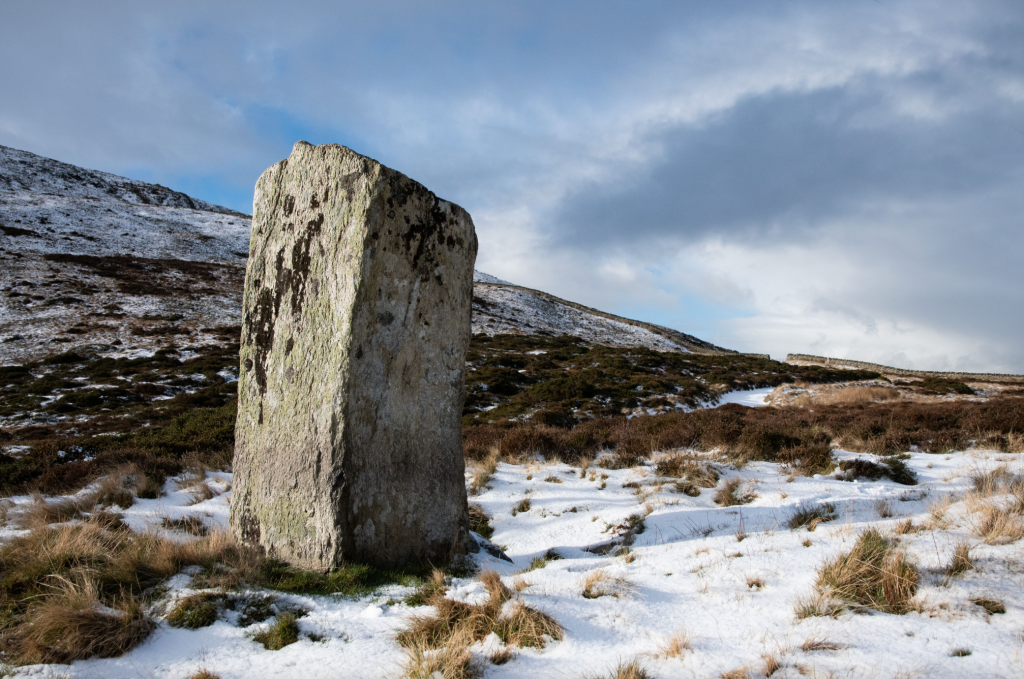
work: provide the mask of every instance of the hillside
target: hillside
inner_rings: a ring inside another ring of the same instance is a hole
[[[162,187],[78,167],[0,145],[0,252],[8,263],[0,273],[0,293],[8,300],[0,312],[0,365],[22,364],[84,345],[107,347],[122,356],[175,344],[223,346],[237,335],[251,218]],[[477,271],[473,310],[473,332],[488,334],[575,335],[588,342],[610,346],[707,353],[726,351],[688,335],[589,309],[541,292],[520,288]]]

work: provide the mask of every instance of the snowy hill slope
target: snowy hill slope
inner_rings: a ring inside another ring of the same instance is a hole
[[[236,341],[250,228],[249,216],[192,198],[167,188],[78,167],[0,145],[0,253],[7,264],[0,272],[0,293],[6,302],[0,309],[0,365],[26,362],[84,345],[123,354],[154,349],[176,343],[198,346]],[[658,350],[715,353],[726,351],[680,332],[599,312],[538,291],[517,287],[481,272],[474,273],[473,332],[578,336],[587,341],[612,346],[642,346]]]

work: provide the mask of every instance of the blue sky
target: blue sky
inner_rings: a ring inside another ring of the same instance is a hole
[[[506,279],[621,314],[658,322],[740,351],[821,353],[912,367],[1024,372],[1024,283],[1020,258],[1024,245],[1024,5],[1017,2],[579,2],[175,3],[91,2],[5,3],[0,12],[0,144],[169,186],[247,212],[254,182],[265,168],[288,155],[295,140],[342,143],[407,174],[472,212],[481,242],[478,268]]]

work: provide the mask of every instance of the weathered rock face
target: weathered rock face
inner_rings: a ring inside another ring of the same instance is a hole
[[[465,356],[469,344],[473,268],[478,245],[469,213],[437,197],[417,182],[343,146],[298,143],[289,158],[268,169],[257,181],[244,301],[231,523],[235,536],[297,566],[325,571],[349,560],[388,566],[414,561],[439,561],[477,547],[469,534],[461,434]]]

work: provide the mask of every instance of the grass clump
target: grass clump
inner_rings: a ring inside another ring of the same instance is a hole
[[[195,516],[187,516],[176,518],[164,517],[162,520],[162,525],[165,529],[181,531],[194,536],[201,537],[205,536],[209,534],[209,529],[203,520]]]
[[[609,674],[597,676],[593,675],[587,675],[585,679],[650,679],[651,675],[647,671],[640,662],[638,658],[634,658],[628,661],[619,663]]]
[[[257,556],[235,546],[228,536],[219,533],[184,545],[155,535],[138,534],[93,518],[80,523],[36,527],[31,532],[0,545],[0,599],[4,626],[0,639],[8,663],[63,662],[91,657],[111,657],[129,650],[145,638],[154,625],[142,608],[146,592],[185,567],[195,565],[212,569],[215,564],[223,564],[220,583],[230,587],[254,572]]]
[[[582,596],[587,599],[595,599],[604,596],[620,597],[632,590],[632,585],[626,578],[612,576],[602,569],[597,569],[589,572],[582,580]]]
[[[965,541],[961,541],[956,546],[950,562],[945,571],[946,578],[950,579],[975,568],[975,566],[970,554],[971,546]]]
[[[469,494],[474,495],[480,493],[487,485],[493,477],[501,458],[499,448],[493,447],[488,454],[478,465],[475,469],[471,477],[469,489]]]
[[[794,513],[787,522],[788,527],[793,530],[803,526],[807,526],[809,532],[813,532],[820,523],[829,522],[835,520],[838,516],[836,512],[835,505],[831,503],[823,503],[825,504],[808,505],[797,508]]]
[[[294,615],[287,613],[283,613],[267,629],[253,635],[253,640],[263,645],[266,650],[279,650],[298,641],[299,633],[299,628]]]
[[[515,516],[520,513],[525,513],[530,511],[531,507],[531,502],[529,498],[524,498],[514,507],[511,512],[513,516]]]
[[[900,455],[890,455],[881,458],[879,463],[863,458],[843,461],[839,463],[839,472],[836,476],[837,480],[852,481],[863,478],[874,481],[884,478],[888,478],[902,485],[917,485],[917,476],[905,462],[906,458]]]
[[[169,626],[190,629],[197,629],[212,625],[217,619],[219,615],[219,606],[224,598],[224,594],[204,593],[187,596],[181,599],[176,603],[166,618]]]
[[[681,629],[670,636],[659,648],[660,652],[667,657],[674,658],[680,658],[684,655],[686,651],[692,650],[692,642],[689,634],[685,629]]]
[[[911,601],[916,593],[918,576],[916,567],[909,561],[905,552],[892,540],[884,538],[876,529],[869,529],[860,534],[854,547],[851,551],[825,563],[818,571],[819,577],[816,586],[821,593],[839,600],[887,613],[903,614],[911,610]]]
[[[982,607],[988,614],[1006,614],[1006,609],[1005,604],[1001,601],[985,597],[976,597],[969,600],[973,604]]]
[[[825,651],[831,651],[840,650],[845,647],[840,644],[830,641],[821,637],[811,636],[804,641],[800,647],[804,652]]]
[[[757,494],[750,488],[743,489],[743,482],[737,478],[726,481],[724,485],[716,491],[713,499],[715,503],[723,507],[747,504],[757,498]]]
[[[988,544],[993,545],[1009,544],[1021,539],[1024,535],[1024,521],[1014,512],[1012,507],[1004,507],[990,503],[985,503],[980,510],[980,515],[975,526],[977,534]]]
[[[467,673],[474,671],[467,655],[469,646],[482,640],[493,632],[506,646],[543,648],[549,639],[561,640],[563,636],[562,627],[550,616],[515,599],[515,593],[503,584],[500,577],[492,570],[479,576],[489,594],[487,602],[475,605],[448,599],[442,578],[433,577],[434,588],[426,596],[426,603],[434,607],[434,614],[412,617],[409,627],[399,633],[397,640],[409,653],[407,668],[420,672],[432,657],[441,656],[448,659],[444,664],[453,674],[445,674],[446,669],[434,669],[444,676],[462,677],[475,676]]]
[[[490,518],[479,504],[469,503],[469,517],[470,529],[486,539],[490,539],[493,534],[493,529],[490,523]]]

